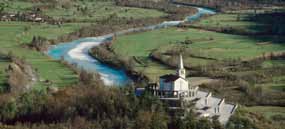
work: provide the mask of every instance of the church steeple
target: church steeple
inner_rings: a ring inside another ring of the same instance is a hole
[[[184,68],[182,55],[180,54],[179,62],[178,66],[177,75],[183,78],[186,78],[186,70]]]
[[[179,68],[180,69],[184,69],[183,63],[183,59],[181,53],[180,55]]]

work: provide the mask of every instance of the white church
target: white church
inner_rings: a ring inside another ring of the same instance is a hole
[[[180,56],[179,65],[176,74],[172,74],[164,75],[160,77],[159,86],[159,90],[160,92],[164,92],[169,96],[187,97],[194,97],[198,90],[198,87],[191,87],[186,79],[186,71],[184,68],[183,63],[183,59],[181,54]]]
[[[195,110],[199,115],[201,117],[206,117],[211,118],[214,116],[218,116],[220,123],[225,124],[227,124],[226,123],[237,108],[237,105],[233,104],[227,104],[224,99],[222,99],[212,96],[212,93],[210,93],[199,90],[199,86],[191,86],[189,82],[186,77],[186,71],[183,65],[183,60],[182,55],[180,55],[178,67],[177,72],[174,74],[169,74],[161,76],[158,83],[150,84],[148,88],[154,95],[159,97],[162,101],[175,101],[180,102],[182,99],[182,102],[191,102],[195,104]],[[180,107],[176,105],[175,106],[171,105],[169,105],[170,110],[171,109],[177,109],[186,108],[187,110],[187,107]]]

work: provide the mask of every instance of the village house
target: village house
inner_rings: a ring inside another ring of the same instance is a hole
[[[0,21],[22,21],[35,22],[39,23],[43,22],[54,21],[53,18],[43,15],[38,14],[31,12],[26,12],[24,13],[4,13],[0,15]]]

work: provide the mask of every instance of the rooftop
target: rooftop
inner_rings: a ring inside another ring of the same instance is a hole
[[[161,79],[165,79],[164,82],[172,82],[180,78],[179,76],[172,74],[168,74],[166,75],[160,76]]]

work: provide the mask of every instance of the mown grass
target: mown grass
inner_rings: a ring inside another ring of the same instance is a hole
[[[173,73],[177,72],[175,70],[171,68],[160,64],[161,63],[150,61],[152,60],[148,60],[146,64],[146,66],[137,65],[136,70],[140,71],[150,79],[152,79],[149,81],[155,82],[159,81],[159,76],[167,74]]]
[[[115,15],[122,18],[132,18],[136,19],[149,17],[156,17],[165,16],[166,14],[160,11],[149,9],[126,7],[117,6],[116,7],[115,2],[109,1],[76,1],[65,3],[61,3],[59,0],[58,4],[50,2],[34,2],[14,0],[15,1],[11,1],[5,2],[9,6],[4,9],[4,12],[16,13],[21,12],[32,11],[33,7],[38,6],[47,6],[46,8],[42,8],[40,12],[41,13],[57,19],[61,19],[62,18],[72,20],[88,22],[92,22],[100,20],[104,18],[107,18],[111,16],[115,16]]]
[[[275,35],[284,35],[285,31],[284,18],[285,14],[283,9],[270,9],[266,11],[264,10],[260,10],[255,13],[254,11],[252,12],[248,12],[244,13],[243,11],[232,13],[228,13],[220,14],[208,17],[205,18],[197,22],[193,25],[200,28],[213,30],[221,32],[239,34],[249,34],[254,35],[258,34]]]
[[[49,16],[56,18],[61,18],[72,19],[88,21],[92,20],[92,21],[110,17],[111,15],[115,15],[119,17],[132,18],[136,19],[148,17],[157,17],[165,15],[165,14],[159,11],[155,10],[136,8],[115,6],[115,2],[105,2],[101,1],[95,2],[81,2],[79,1],[75,3],[73,2],[71,6],[76,6],[76,7],[66,8],[59,8],[61,7],[55,8],[51,8],[44,10],[43,9],[43,13]],[[84,8],[83,12],[80,8]],[[78,8],[80,9],[76,8],[77,7],[80,7]]]
[[[281,76],[275,76],[271,78],[272,80],[272,81],[257,85],[257,86],[261,86],[266,88],[284,92],[285,90],[285,76],[283,75],[279,75]],[[276,60],[267,60],[262,63],[261,66],[264,69],[279,69],[285,66],[285,62],[284,59],[278,59]]]
[[[1,46],[0,51],[7,53],[11,51],[14,55],[24,59],[31,64],[37,70],[40,77],[40,81],[36,84],[38,88],[42,86],[44,80],[50,80],[55,86],[60,87],[75,84],[78,80],[77,75],[63,64],[50,58],[46,55],[42,53],[26,48],[22,47],[23,44],[31,43],[33,36],[39,36],[44,37],[48,39],[55,39],[60,36],[73,32],[77,30],[83,26],[89,25],[95,21],[99,21],[105,18],[115,15],[119,17],[133,18],[156,17],[165,15],[164,13],[156,10],[142,9],[138,8],[120,7],[116,6],[113,2],[100,1],[86,2],[76,1],[78,2],[71,2],[69,8],[64,8],[60,5],[55,5],[55,8],[41,8],[40,13],[45,14],[54,18],[63,18],[80,21],[76,23],[65,23],[60,27],[56,25],[53,25],[41,23],[17,22],[0,22],[0,44]],[[36,2],[32,3],[23,1],[16,0],[14,1],[8,1],[8,7],[4,8],[4,12],[16,13],[18,12],[22,13],[27,11],[31,11],[33,7],[41,5],[48,5],[52,3],[46,2],[47,3]],[[0,62],[1,67],[0,68],[3,72],[7,64],[3,62]],[[86,8],[86,12],[83,12],[78,8]],[[0,81],[4,81],[4,75],[0,77]]]
[[[281,116],[285,117],[285,107],[281,107],[267,106],[254,106],[252,107],[247,107],[246,109],[251,112],[260,113],[264,115],[264,117],[270,120],[272,120],[272,117],[276,115],[283,115]]]
[[[176,49],[175,46],[181,46],[181,41],[183,41],[187,38],[194,42],[191,44],[184,44],[184,48],[193,55],[196,57],[184,56],[184,63],[192,66],[209,65],[207,64],[217,63],[217,61],[225,61],[238,60],[240,59],[245,60],[249,60],[262,55],[265,53],[277,52],[285,50],[285,44],[278,42],[280,43],[273,42],[270,37],[259,39],[254,38],[246,36],[233,35],[220,33],[201,30],[195,29],[187,29],[183,30],[176,28],[167,28],[169,29],[164,29],[147,32],[140,33],[117,37],[115,41],[112,45],[115,52],[119,55],[125,57],[130,57],[135,56],[140,59],[149,60],[143,65],[138,64],[135,66],[136,70],[143,72],[147,76],[153,81],[157,81],[159,76],[167,73],[171,73],[175,72],[172,68],[166,67],[160,64],[156,63],[150,63],[152,62],[149,58],[150,53],[156,49],[162,52],[166,50]],[[257,84],[257,86],[261,86],[267,89],[271,89],[279,91],[284,91],[284,80],[282,80],[282,76],[274,76],[273,81],[272,81],[261,84]],[[260,70],[267,69],[264,67],[273,63],[275,67],[277,66],[284,66],[283,61],[268,61],[263,64],[265,66]],[[252,73],[243,71],[239,73],[232,73],[242,75],[243,74],[247,75]],[[259,71],[252,71],[253,73]]]
[[[216,59],[217,60],[247,59],[256,58],[254,57],[260,56],[265,53],[283,51],[285,47],[282,43],[275,43],[271,42],[271,37],[265,38],[261,40],[257,40],[246,36],[242,36],[226,34],[207,31],[194,29],[186,29],[182,31],[176,28],[167,28],[169,29],[164,29],[147,32],[118,37],[116,41],[113,45],[115,52],[123,56],[141,56],[146,57],[155,49],[162,47],[168,47],[172,48],[174,46],[169,44],[174,44],[185,40],[186,38],[191,40],[195,43],[189,45],[185,45],[185,48],[189,48],[191,54],[196,56]],[[194,66],[201,63],[203,59],[195,59],[188,62],[193,64]]]
[[[20,11],[25,11],[30,10],[33,6],[38,5],[39,5],[39,3],[35,3],[23,1],[16,0],[16,1],[14,0],[13,1],[9,1],[5,2],[7,6],[8,7],[4,8],[4,10],[5,12],[16,13]]]
[[[52,81],[55,86],[63,86],[70,85],[77,82],[77,75],[72,71],[64,65],[57,61],[52,60],[46,55],[42,53],[26,48],[21,47],[22,43],[27,43],[31,42],[33,36],[40,36],[45,37],[49,39],[53,39],[61,35],[69,33],[75,31],[82,25],[78,24],[66,24],[59,28],[58,26],[43,24],[38,24],[19,22],[0,22],[0,43],[1,47],[0,50],[6,53],[11,52],[16,56],[26,59],[28,63],[32,64],[33,68],[37,69],[41,81],[48,80]],[[1,70],[5,69],[1,67]]]
[[[282,59],[278,60],[268,60],[263,62],[262,65],[263,68],[270,68],[277,67],[277,68],[285,65],[285,60],[280,60]]]
[[[251,14],[218,14],[204,19],[200,21],[195,23],[193,26],[196,26],[206,28],[233,28],[243,30],[246,32],[250,32],[253,33],[258,32],[262,32],[266,30],[267,29],[265,24],[253,22],[254,21],[248,21],[249,17],[254,16]]]
[[[266,82],[261,84],[257,84],[254,86],[259,86],[265,88],[263,89],[267,89],[277,91],[284,92],[285,90],[285,83],[284,85],[285,80],[285,76],[278,76],[276,77],[272,77],[273,80],[270,82]]]

